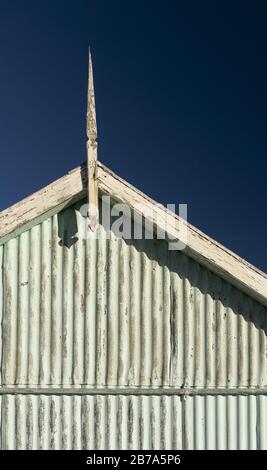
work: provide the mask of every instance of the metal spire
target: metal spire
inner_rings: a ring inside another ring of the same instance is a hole
[[[88,211],[89,227],[93,232],[97,227],[99,222],[98,201],[97,171],[97,131],[96,118],[95,99],[93,77],[93,71],[91,53],[89,47],[89,57],[88,80],[88,90],[87,113],[87,158],[88,180],[88,199],[89,207]]]

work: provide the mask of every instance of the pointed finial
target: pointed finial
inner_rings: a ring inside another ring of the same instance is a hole
[[[88,211],[89,227],[93,232],[97,228],[99,220],[98,203],[97,169],[97,130],[96,117],[95,100],[93,76],[93,71],[91,54],[90,47],[89,49],[88,83],[88,91],[87,114],[87,158],[88,180],[88,199],[89,207]]]
[[[96,113],[95,104],[94,84],[93,77],[93,70],[91,52],[90,47],[89,49],[89,54],[88,77],[88,90],[87,113],[87,138],[96,144],[97,136]]]

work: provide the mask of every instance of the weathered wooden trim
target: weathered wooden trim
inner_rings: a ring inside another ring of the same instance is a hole
[[[49,185],[5,210],[0,213],[0,246],[10,239],[14,237],[23,231],[28,230],[33,221],[37,223],[46,218],[58,212],[75,200],[86,194],[87,178],[86,164],[83,164]]]
[[[267,307],[267,275],[256,268],[198,230],[162,206],[157,205],[154,201],[120,178],[104,166],[98,162],[98,181],[99,189],[115,199],[128,205],[132,208],[138,207],[138,211],[142,216],[151,218],[152,211],[152,222],[159,227],[166,228],[169,236],[179,240],[183,236],[185,227],[187,231],[187,244],[185,252],[217,274],[259,301]],[[29,225],[35,223],[46,215],[50,216],[51,212],[56,213],[73,200],[84,196],[87,184],[87,176],[86,163],[36,193],[0,213],[0,245],[21,232],[28,229]]]
[[[155,388],[142,387],[138,388],[126,388],[122,387],[114,388],[95,388],[71,387],[61,388],[57,387],[53,388],[49,387],[33,388],[20,388],[16,387],[6,387],[0,388],[0,395],[50,395],[123,395],[127,396],[131,395],[138,396],[149,396],[153,395],[160,396],[196,396],[234,396],[267,395],[267,388],[233,388],[229,389],[223,388],[189,388],[191,389],[161,387]]]

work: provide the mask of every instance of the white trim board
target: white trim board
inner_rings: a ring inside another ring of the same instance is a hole
[[[182,228],[187,227],[187,244],[185,252],[217,274],[256,299],[267,307],[267,275],[247,262],[171,212],[167,210],[139,191],[134,187],[119,177],[98,161],[98,181],[99,189],[115,199],[128,205],[132,208],[138,207],[138,211],[142,216],[150,218],[154,224],[163,229],[167,227],[167,231],[170,236],[179,240]],[[0,213],[0,245],[21,232],[28,229],[34,221],[57,212],[74,200],[81,197],[85,191],[87,183],[86,165],[81,165],[61,178],[25,199]]]

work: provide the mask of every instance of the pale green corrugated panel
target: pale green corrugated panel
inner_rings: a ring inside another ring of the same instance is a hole
[[[3,273],[4,297],[2,374],[4,383],[10,386],[17,385],[67,386],[84,384],[88,386],[160,386],[224,388],[267,386],[266,341],[267,317],[265,308],[180,252],[169,251],[167,243],[159,240],[119,240],[112,234],[110,240],[106,240],[104,229],[100,227],[100,238],[96,240],[88,238],[87,220],[79,214],[80,203],[50,218],[6,243],[3,249]]]
[[[267,428],[266,424],[267,396],[199,396],[183,398],[176,396],[131,396],[113,395],[109,396],[45,395],[6,395],[2,397],[3,405],[2,449],[9,449],[181,449],[222,449],[267,449]]]

